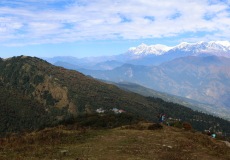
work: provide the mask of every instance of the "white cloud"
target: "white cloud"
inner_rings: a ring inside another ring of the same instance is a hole
[[[118,0],[70,0],[66,1],[62,0],[50,0],[41,2],[36,0],[24,0],[11,2],[3,0],[0,3],[0,42],[3,44],[28,44],[51,43],[70,42],[79,40],[104,39],[116,39],[120,38],[125,39],[153,38],[160,37],[169,37],[173,36],[177,39],[177,36],[187,32],[195,32],[194,33],[207,32],[201,38],[199,34],[196,35],[197,38],[204,39],[211,38],[230,39],[229,29],[230,25],[229,1],[223,2],[212,0],[166,0],[162,1],[154,0],[128,0],[124,1]],[[187,37],[191,39],[192,37]]]

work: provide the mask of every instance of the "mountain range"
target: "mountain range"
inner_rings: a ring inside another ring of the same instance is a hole
[[[203,56],[208,55],[219,56],[223,57],[230,58],[230,42],[226,41],[212,41],[208,42],[204,42],[192,43],[183,42],[178,45],[172,47],[159,44],[155,45],[150,45],[142,44],[136,47],[132,47],[124,53],[117,55],[110,56],[94,57],[79,58],[73,57],[63,57],[43,58],[53,64],[59,65],[60,62],[64,62],[69,63],[75,65],[75,68],[79,69],[80,68],[96,70],[100,69],[101,70],[109,70],[114,68],[120,66],[125,63],[137,65],[143,65],[147,66],[156,65],[172,60],[176,58],[190,56]],[[112,61],[114,63],[108,63]],[[103,68],[103,64],[105,64],[104,66]]]
[[[129,82],[136,83],[149,88],[159,91],[195,100],[204,103],[209,104],[210,108],[206,108],[211,112],[223,116],[227,118],[230,113],[230,104],[229,106],[230,92],[230,59],[222,57],[208,56],[206,57],[185,57],[176,59],[169,62],[164,63],[158,66],[140,66],[128,64],[116,68],[112,70],[102,71],[80,70],[85,74],[90,75],[97,78],[117,82]]]
[[[163,92],[191,99],[199,102],[205,104],[206,108],[205,109],[214,114],[225,118],[230,119],[230,105],[229,107],[230,91],[229,85],[230,79],[230,62],[230,42],[226,41],[213,41],[209,42],[188,43],[184,42],[173,47],[162,45],[150,45],[142,44],[139,46],[130,48],[127,52],[119,55],[106,57],[97,57],[92,61],[93,58],[86,58],[82,59],[62,57],[57,57],[46,60],[56,65],[70,69],[74,69],[92,77],[109,81],[120,82],[127,82],[136,83],[145,87],[153,89],[157,91]]]

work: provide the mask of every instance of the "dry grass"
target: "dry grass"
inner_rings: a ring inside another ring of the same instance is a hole
[[[194,133],[171,127],[165,126],[161,129],[153,130],[148,130],[148,126],[153,125],[149,123],[139,123],[138,125],[107,130],[98,130],[72,129],[75,127],[66,127],[62,126],[28,134],[20,135],[21,136],[15,135],[1,139],[0,155],[0,159],[13,160],[36,160],[41,159],[48,160],[52,159],[63,160],[123,160],[125,159],[130,160],[170,160],[217,160],[225,160],[230,159],[230,148],[226,146],[223,142],[218,141],[200,133]]]

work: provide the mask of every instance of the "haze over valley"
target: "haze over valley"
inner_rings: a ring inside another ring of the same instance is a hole
[[[170,47],[162,45],[149,45],[142,44],[139,46],[130,48],[126,53],[115,56],[101,57],[91,57],[79,59],[72,57],[55,57],[47,60],[55,65],[62,66],[69,69],[74,69],[98,79],[115,82],[127,82],[134,83],[162,92],[190,99],[204,104],[203,109],[213,114],[229,119],[230,110],[229,109],[230,90],[229,86],[230,78],[230,42],[226,41],[211,41],[213,42],[182,43],[174,47]]]

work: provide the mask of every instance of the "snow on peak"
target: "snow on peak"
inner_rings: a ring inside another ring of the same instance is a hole
[[[192,51],[193,53],[206,52],[229,52],[230,50],[230,42],[226,41],[212,41],[208,42],[200,41],[202,42],[192,43],[183,42],[178,45],[172,48],[175,50],[190,51]]]
[[[152,54],[157,55],[161,55],[170,50],[173,47],[167,47],[169,46],[159,44],[153,45],[149,45],[149,46],[143,43],[142,44],[136,47],[132,47],[129,49],[129,53],[130,52],[134,54],[139,55],[145,54],[144,55]]]
[[[160,44],[152,45],[147,45],[143,43],[140,45],[136,47],[133,47],[128,50],[128,54],[129,53],[133,54],[136,58],[140,58],[147,55],[158,55],[156,56],[162,55],[170,51],[174,52],[174,51],[178,52],[179,51],[190,53],[194,55],[198,55],[203,53],[207,54],[220,55],[226,55],[226,52],[229,56],[230,50],[230,42],[228,41],[211,41],[207,42],[203,41],[199,41],[201,42],[193,43],[183,42],[178,45],[171,47],[164,45]]]
[[[228,41],[213,41],[217,44],[219,44],[226,47],[230,49],[230,42]]]
[[[183,42],[178,45],[172,48],[176,48],[176,47],[180,49],[183,48],[184,48],[190,45],[190,43],[184,42]]]

